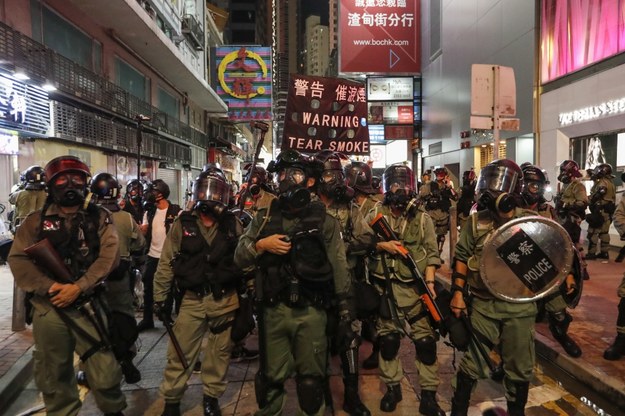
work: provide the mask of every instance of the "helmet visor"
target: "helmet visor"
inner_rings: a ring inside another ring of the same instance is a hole
[[[216,201],[221,203],[226,206],[228,206],[230,190],[228,184],[220,179],[208,177],[209,178],[203,178],[195,182],[193,188],[193,201]]]
[[[487,190],[510,193],[514,191],[518,180],[518,173],[508,167],[488,165],[481,170],[476,189],[479,193]]]

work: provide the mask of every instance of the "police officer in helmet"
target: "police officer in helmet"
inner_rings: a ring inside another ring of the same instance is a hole
[[[610,243],[609,229],[612,222],[612,217],[616,209],[616,193],[615,186],[613,182],[612,165],[603,163],[596,166],[592,173],[591,178],[594,182],[590,192],[589,203],[591,214],[586,216],[586,220],[589,225],[587,233],[588,245],[588,253],[586,256],[586,260],[598,259],[609,260],[609,255],[608,251]],[[601,242],[599,253],[596,252],[599,241]]]
[[[281,415],[285,397],[284,382],[295,372],[300,415],[323,415],[325,405],[323,396],[327,363],[327,340],[326,335],[327,309],[339,299],[339,325],[346,341],[353,339],[351,328],[352,317],[347,300],[350,282],[345,252],[338,222],[327,213],[323,203],[311,200],[311,188],[315,183],[313,167],[310,158],[294,150],[284,150],[268,167],[268,171],[277,173],[279,185],[279,196],[267,209],[259,210],[241,238],[235,254],[236,263],[246,269],[256,268],[256,294],[259,305],[258,317],[259,331],[260,363],[255,385],[259,410],[256,415]]]
[[[126,185],[123,205],[123,209],[131,214],[137,223],[141,224],[144,212],[143,208],[144,184],[138,179],[131,179]]]
[[[436,393],[440,380],[438,373],[437,350],[436,344],[438,336],[428,321],[428,313],[419,295],[414,289],[415,282],[413,272],[403,263],[402,246],[416,259],[418,268],[430,290],[435,294],[435,271],[441,264],[432,220],[428,214],[418,208],[415,187],[415,180],[412,169],[402,164],[395,164],[386,168],[383,175],[384,191],[384,202],[369,213],[367,220],[368,224],[379,214],[383,215],[400,241],[378,241],[376,247],[377,255],[371,258],[369,265],[374,284],[381,295],[395,299],[396,302],[382,302],[377,324],[377,331],[380,353],[379,367],[380,379],[388,386],[380,404],[380,410],[392,413],[403,398],[400,384],[403,377],[402,366],[398,355],[401,339],[405,333],[415,345],[416,356],[415,364],[419,373],[419,382],[421,389],[420,413],[429,416],[445,415],[436,400]],[[403,332],[407,322],[410,329]]]
[[[558,219],[561,224],[567,231],[576,247],[580,252],[583,250],[580,243],[581,231],[581,222],[585,217],[585,211],[588,206],[588,198],[585,186],[580,181],[582,174],[577,163],[573,160],[564,160],[560,165],[558,179],[564,186],[560,190],[556,196],[555,201],[555,207],[558,215]]]
[[[12,231],[16,229],[26,216],[33,212],[42,208],[45,202],[47,195],[45,190],[46,186],[45,172],[41,166],[37,165],[33,165],[26,169],[22,176],[22,182],[23,186],[16,192],[11,193],[9,197],[9,202],[15,206],[12,223]]]
[[[192,211],[185,211],[174,221],[164,243],[154,282],[155,312],[161,321],[171,321],[171,308],[166,301],[174,285],[182,290],[182,302],[173,329],[187,363],[194,363],[198,360],[204,336],[208,334],[201,367],[204,396],[203,401],[204,416],[221,416],[218,400],[227,388],[226,375],[232,346],[231,329],[239,303],[236,290],[243,279],[243,272],[233,264],[234,251],[243,229],[237,218],[227,210],[230,189],[221,170],[214,167],[200,173],[193,184],[192,198],[195,206]],[[185,369],[171,341],[167,353],[168,358],[160,390],[165,400],[164,416],[180,416],[180,405],[188,380],[192,373],[193,365]]]
[[[8,261],[17,284],[33,296],[30,301],[34,309],[32,319],[35,348],[35,381],[42,393],[48,415],[77,415],[81,406],[73,366],[74,351],[81,359],[87,372],[91,391],[95,396],[98,407],[107,415],[121,415],[126,403],[120,387],[122,373],[113,353],[107,346],[105,329],[98,324],[107,320],[99,307],[98,295],[93,292],[119,262],[118,236],[108,211],[93,204],[85,204],[90,169],[80,159],[69,155],[55,158],[46,165],[45,172],[49,194],[44,207],[26,218],[18,229]],[[35,264],[24,250],[44,238],[48,239],[71,273],[73,282],[59,281],[59,277]],[[94,314],[83,313],[88,302],[93,308]]]
[[[523,174],[519,166],[509,159],[495,160],[482,168],[477,184],[478,211],[469,216],[466,226],[462,228],[456,248],[456,261],[452,279],[452,298],[450,305],[453,314],[457,317],[467,313],[466,285],[470,285],[472,295],[470,320],[473,330],[480,333],[477,339],[486,351],[499,342],[501,348],[508,413],[512,416],[523,415],[535,362],[533,329],[537,311],[536,302],[514,303],[495,297],[487,288],[481,275],[480,264],[483,241],[500,227],[514,218],[536,214],[532,211],[520,209]],[[454,384],[455,390],[452,402],[452,415],[467,415],[471,393],[478,379],[487,377],[488,370],[482,357],[477,354],[478,349],[470,349],[462,358]]]

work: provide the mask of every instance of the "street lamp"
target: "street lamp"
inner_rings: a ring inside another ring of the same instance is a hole
[[[138,114],[135,116],[135,120],[137,123],[137,134],[136,138],[137,142],[137,179],[140,180],[141,178],[141,149],[142,141],[143,123],[151,120],[151,117],[142,114]]]

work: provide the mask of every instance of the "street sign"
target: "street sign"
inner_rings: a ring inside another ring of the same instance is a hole
[[[340,51],[339,62],[339,72],[344,73],[387,73],[396,74],[400,73],[411,74],[420,73],[420,0],[381,1],[359,0],[341,0],[339,14]]]

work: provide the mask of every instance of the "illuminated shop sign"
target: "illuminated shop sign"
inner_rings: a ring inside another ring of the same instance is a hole
[[[217,47],[216,52],[218,85],[217,92],[221,99],[228,104],[228,119],[233,121],[272,120],[271,83],[271,47],[249,47],[243,46],[241,47]]]
[[[611,100],[594,106],[590,106],[569,112],[559,114],[559,120],[560,126],[565,126],[573,124],[592,120],[607,116],[610,116],[623,113],[625,112],[625,98],[615,100]]]
[[[19,144],[18,136],[17,132],[0,129],[0,154],[6,154],[13,155],[18,154]]]
[[[0,127],[41,134],[46,134],[50,125],[50,115],[49,102],[47,93],[40,88],[32,85],[20,82],[7,75],[0,74]]]
[[[413,77],[377,78],[367,78],[367,94],[368,100],[394,101],[413,100],[413,86],[414,82]]]
[[[368,102],[368,124],[414,124],[414,106],[412,101],[410,102]]]

